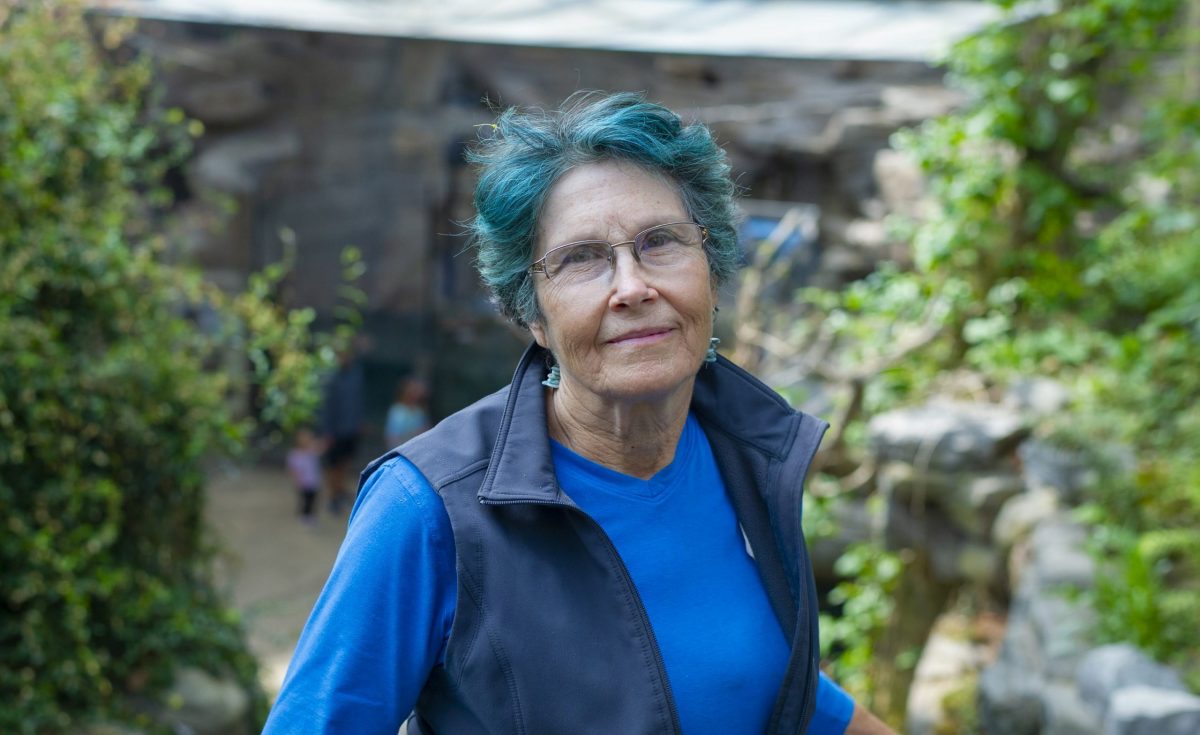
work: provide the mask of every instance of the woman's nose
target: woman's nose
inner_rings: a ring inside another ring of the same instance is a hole
[[[642,265],[635,257],[630,248],[615,248],[614,255],[612,281],[612,289],[610,299],[610,306],[629,305],[652,299],[656,296],[656,290],[647,282],[645,270]]]

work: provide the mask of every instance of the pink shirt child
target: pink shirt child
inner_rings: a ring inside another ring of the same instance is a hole
[[[321,479],[319,456],[315,451],[305,448],[292,448],[287,455],[287,468],[298,489],[305,490],[315,490],[320,487]]]

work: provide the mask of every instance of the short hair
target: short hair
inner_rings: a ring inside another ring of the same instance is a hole
[[[612,160],[626,162],[665,176],[679,187],[681,198],[690,216],[709,231],[705,246],[712,280],[719,287],[737,270],[741,259],[736,230],[735,189],[725,151],[715,142],[709,129],[701,123],[684,124],[676,113],[635,93],[576,93],[555,110],[509,108],[502,113],[466,158],[480,169],[474,199],[476,215],[469,223],[480,275],[501,313],[524,327],[539,320],[540,312],[528,268],[532,261],[539,216],[550,188],[569,170],[582,164]]]

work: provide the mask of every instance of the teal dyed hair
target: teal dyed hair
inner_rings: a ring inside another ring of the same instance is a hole
[[[684,125],[677,114],[634,93],[603,94],[593,93],[571,96],[558,111],[507,109],[492,127],[487,125],[479,143],[468,155],[468,161],[480,167],[474,201],[477,214],[470,223],[477,254],[477,268],[502,313],[524,327],[538,320],[539,310],[528,268],[532,261],[539,215],[550,187],[569,169],[583,164],[608,160],[625,161],[665,176],[679,186],[683,203],[694,220],[709,230],[706,248],[711,276],[718,287],[735,272],[740,259],[735,222],[734,189],[726,156],[702,123]]]

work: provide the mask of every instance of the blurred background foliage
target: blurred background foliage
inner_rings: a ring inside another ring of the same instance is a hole
[[[258,421],[286,430],[307,419],[318,398],[318,375],[348,334],[313,335],[313,312],[281,310],[272,299],[287,263],[254,276],[243,293],[225,294],[173,262],[171,247],[161,234],[171,195],[164,185],[166,173],[186,156],[201,126],[156,102],[149,65],[120,43],[130,29],[127,21],[87,18],[77,1],[0,3],[0,501],[4,524],[0,543],[0,732],[56,734],[92,721],[117,720],[154,728],[145,713],[179,666],[192,665],[238,681],[257,698],[247,728],[258,728],[266,707],[238,620],[214,591],[208,542],[202,521],[205,462],[217,455],[240,452]],[[250,385],[258,396],[259,416],[244,415]],[[350,252],[344,275],[352,281],[362,267]]]
[[[783,337],[797,360],[841,384],[840,413],[822,459],[828,495],[861,490],[866,420],[899,404],[918,403],[945,388],[945,376],[971,374],[976,385],[998,389],[1019,376],[1049,376],[1071,388],[1071,408],[1036,428],[1037,434],[1063,447],[1089,453],[1105,471],[1079,512],[1094,528],[1094,549],[1103,566],[1093,598],[1099,614],[1098,639],[1131,641],[1161,660],[1181,667],[1195,689],[1200,683],[1200,459],[1200,140],[1200,4],[1183,0],[1066,0],[1050,5],[1002,0],[1005,19],[954,46],[946,61],[951,84],[965,91],[967,101],[957,112],[898,134],[892,143],[918,161],[927,178],[927,206],[919,215],[892,218],[897,234],[912,245],[912,264],[886,266],[842,291],[804,290],[788,313],[775,314],[763,331]],[[842,561],[853,577],[833,593],[853,620],[830,621],[822,629],[826,650],[837,649],[832,673],[866,703],[872,702],[874,678],[862,675],[889,630],[890,591],[896,579],[894,556],[877,545],[872,552],[855,546]],[[808,523],[819,534],[820,510]]]

